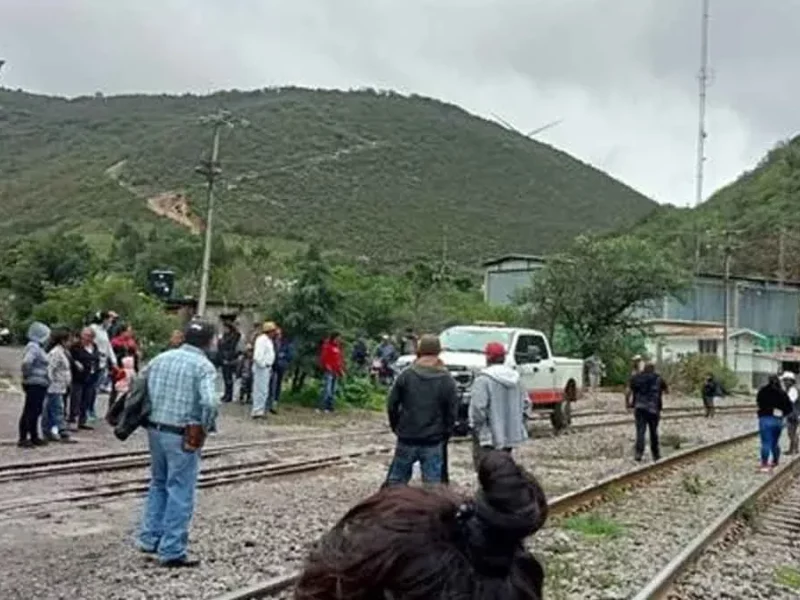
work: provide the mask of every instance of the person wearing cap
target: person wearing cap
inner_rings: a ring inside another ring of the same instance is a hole
[[[798,390],[796,384],[796,377],[794,373],[790,371],[785,371],[781,376],[782,383],[792,405],[792,412],[786,417],[787,429],[787,433],[790,442],[790,446],[787,454],[796,454],[798,451],[798,424],[800,421],[800,404],[798,401]]]
[[[253,356],[252,406],[251,417],[255,419],[264,418],[268,409],[269,391],[271,372],[276,357],[273,339],[278,326],[272,321],[268,321],[263,324],[261,333],[255,338]]]
[[[417,359],[397,377],[389,392],[387,406],[389,424],[397,439],[395,451],[384,486],[405,485],[411,480],[414,463],[420,462],[423,484],[446,484],[446,446],[455,423],[459,398],[455,382],[439,356],[441,349],[439,338],[433,335],[422,335],[417,348]]]
[[[145,371],[150,408],[147,429],[151,463],[151,479],[143,517],[137,543],[141,552],[156,555],[162,566],[169,567],[195,567],[200,561],[188,558],[187,547],[190,524],[193,514],[202,440],[198,441],[194,435],[200,428],[206,434],[213,428],[218,408],[215,386],[216,370],[206,353],[213,348],[216,332],[213,324],[195,319],[187,325],[184,334],[184,342],[179,348],[166,351],[154,358]]]
[[[521,383],[519,373],[509,366],[505,366],[506,348],[502,343],[490,342],[484,350],[487,366],[476,377],[471,390],[469,413],[470,427],[473,433],[473,460],[476,469],[484,455],[493,449],[509,452],[526,441],[528,436],[524,421],[525,407],[529,397]]]

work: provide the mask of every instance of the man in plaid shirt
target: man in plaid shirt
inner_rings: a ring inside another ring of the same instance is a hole
[[[146,553],[157,554],[162,565],[168,567],[195,567],[201,561],[187,557],[188,530],[192,518],[200,459],[200,450],[189,451],[184,448],[184,436],[187,425],[202,425],[206,432],[213,426],[218,408],[215,389],[216,370],[206,354],[213,344],[215,337],[214,325],[200,321],[191,321],[184,331],[184,343],[179,347],[163,353],[152,361],[146,371],[150,404],[148,438],[151,457],[151,481],[138,543],[140,549]]]

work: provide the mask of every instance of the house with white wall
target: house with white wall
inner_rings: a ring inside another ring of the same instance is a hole
[[[722,323],[659,319],[652,319],[645,322],[649,333],[646,339],[647,355],[658,362],[676,361],[691,354],[708,354],[716,356],[723,361],[723,351],[724,329]],[[761,352],[758,343],[766,337],[750,329],[728,329],[728,367],[737,374],[740,383],[749,388],[755,388],[762,384],[770,374],[777,373],[781,367],[781,361],[775,357]]]

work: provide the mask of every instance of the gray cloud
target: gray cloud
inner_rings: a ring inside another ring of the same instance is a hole
[[[47,93],[73,95],[103,92],[206,92],[223,88],[249,88],[286,84],[344,88],[370,86],[431,95],[457,103],[486,117],[495,112],[525,131],[560,117],[564,123],[543,133],[540,138],[608,171],[656,199],[681,204],[692,202],[699,49],[700,0],[334,0],[142,0],[131,2],[100,0],[0,0],[0,55],[9,61],[2,75],[2,84]],[[795,62],[800,53],[800,1],[712,0],[711,53],[714,81],[709,90],[707,192],[739,175],[780,139],[794,135],[800,127],[800,112],[793,105],[800,89]]]

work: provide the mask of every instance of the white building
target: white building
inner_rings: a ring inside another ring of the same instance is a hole
[[[658,362],[675,361],[692,354],[712,354],[723,360],[723,347],[724,331],[722,323],[658,319],[646,321],[651,334],[646,341],[647,354]],[[766,337],[751,329],[729,329],[728,336],[728,367],[736,373],[741,384],[749,388],[755,388],[762,384],[769,375],[778,372],[781,367],[781,361],[773,356],[761,353],[757,343]]]

